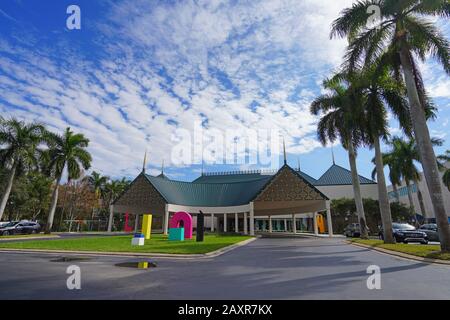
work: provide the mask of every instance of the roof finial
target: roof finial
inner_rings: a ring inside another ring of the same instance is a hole
[[[161,175],[164,175],[164,159],[162,160]]]
[[[298,161],[298,171],[300,172],[301,171],[301,167],[300,158],[298,155],[297,159]]]
[[[285,144],[285,140],[283,136],[283,151],[284,161],[284,165],[288,164],[287,163],[286,152]]]
[[[201,176],[205,175],[204,174],[204,153],[202,149],[202,153],[201,166]]]
[[[335,158],[333,144],[331,147],[332,156],[332,160],[334,166],[335,164]]]
[[[145,173],[146,162],[147,158],[147,150],[145,150],[144,158],[143,162],[142,173]]]

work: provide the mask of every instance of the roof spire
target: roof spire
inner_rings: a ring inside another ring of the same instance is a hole
[[[145,150],[144,158],[143,162],[142,173],[145,173],[145,170],[147,158],[147,150]]]
[[[286,152],[285,144],[285,140],[283,136],[283,151],[284,161],[284,165],[288,164],[287,163]]]
[[[335,158],[333,144],[331,147],[332,157],[332,162],[334,166],[335,164]]]
[[[202,153],[201,166],[201,176],[205,175],[204,174],[204,154],[202,149]]]
[[[164,159],[162,160],[161,175],[164,175]]]
[[[298,171],[300,172],[301,171],[301,167],[300,158],[298,155],[297,159],[298,161]]]

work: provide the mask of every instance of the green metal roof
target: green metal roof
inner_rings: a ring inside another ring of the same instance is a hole
[[[233,206],[248,204],[265,185],[272,176],[250,181],[230,183],[198,183],[175,181],[164,178],[145,175],[145,176],[165,199],[168,203],[181,205],[192,206],[218,207]]]
[[[315,186],[341,185],[352,185],[352,176],[350,171],[340,166],[334,164],[316,181]],[[359,175],[360,184],[377,184],[374,181]]]
[[[192,182],[195,183],[226,183],[245,182],[257,180],[262,179],[270,179],[276,172],[268,174],[260,171],[250,171],[248,172],[214,173],[204,174]],[[309,183],[314,185],[317,180],[303,172],[298,170],[294,170],[303,178]]]
[[[275,176],[277,173],[266,174],[259,171],[223,173],[206,174],[191,182],[187,182],[171,180],[166,176],[162,174],[155,176],[143,174],[146,178],[157,190],[168,203],[189,206],[221,207],[245,205],[252,201]],[[351,171],[334,164],[317,180],[299,170],[295,170],[285,165],[287,167],[313,187],[317,186],[334,185],[352,185]],[[361,184],[375,184],[375,182],[360,175],[360,180]],[[327,199],[318,189],[317,191]]]

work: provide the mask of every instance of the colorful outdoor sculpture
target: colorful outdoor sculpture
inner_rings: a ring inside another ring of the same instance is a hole
[[[183,228],[170,228],[169,231],[169,241],[184,241],[185,235],[185,229]]]
[[[140,233],[136,233],[132,239],[132,246],[143,246],[145,242],[144,235]]]
[[[146,240],[147,240],[151,238],[151,233],[152,219],[152,215],[150,214],[145,214],[144,216],[143,214],[142,231],[142,235],[143,233]]]
[[[204,238],[204,215],[202,211],[200,211],[200,212],[197,216],[197,220],[196,237],[196,241],[199,242],[203,242]]]
[[[325,233],[325,223],[323,215],[319,214],[317,216],[317,220],[318,232],[321,233]]]
[[[180,227],[184,228],[184,238],[187,239],[192,239],[193,229],[192,217],[189,213],[181,211],[176,213],[175,214],[171,219],[169,223],[169,228],[180,228]]]
[[[133,227],[128,225],[129,221],[129,215],[127,212],[125,215],[124,230],[124,232],[131,232],[133,231]]]

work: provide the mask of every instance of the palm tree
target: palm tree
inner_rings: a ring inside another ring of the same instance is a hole
[[[105,190],[107,195],[110,212],[108,223],[108,232],[112,232],[113,216],[113,208],[112,204],[125,189],[128,185],[128,181],[123,178],[122,180],[114,180],[106,184]]]
[[[391,212],[384,171],[384,166],[380,140],[387,141],[389,134],[386,105],[390,107],[399,120],[405,127],[409,127],[408,110],[408,105],[406,100],[403,95],[404,89],[402,85],[393,79],[386,68],[381,72],[373,68],[363,71],[355,71],[348,73],[351,79],[352,86],[365,98],[364,109],[366,122],[363,129],[367,135],[367,139],[366,143],[375,148],[375,159],[380,211],[383,229],[384,239],[385,243],[395,243],[395,239],[392,233],[392,221]]]
[[[359,124],[364,123],[364,114],[362,111],[363,102],[358,94],[347,84],[337,77],[333,79],[328,79],[324,81],[323,86],[330,92],[316,98],[313,102],[310,109],[311,113],[315,115],[323,114],[318,124],[317,132],[319,139],[324,146],[328,141],[332,143],[339,138],[343,146],[348,152],[352,176],[352,180],[356,206],[359,220],[362,238],[368,238],[368,232],[360,188],[360,182],[356,164],[356,150],[361,145],[364,140],[364,134]]]
[[[3,215],[10,195],[14,180],[17,174],[23,171],[37,166],[39,151],[38,146],[43,140],[43,134],[45,130],[43,125],[35,123],[26,123],[13,118],[6,120],[0,117],[0,163],[2,167],[8,169],[9,173],[7,179],[7,184],[1,199],[0,206],[0,221]]]
[[[450,192],[450,169],[444,165],[449,162],[450,162],[450,150],[447,150],[445,154],[440,156],[438,156],[438,160],[443,162],[441,165],[442,171],[445,171],[443,177],[443,182],[444,184]]]
[[[420,158],[416,141],[412,138],[406,141],[398,137],[393,137],[388,143],[392,150],[382,155],[388,165],[390,170],[393,175],[399,177],[404,180],[407,188],[409,201],[410,205],[411,213],[415,213],[415,208],[412,194],[413,192],[411,182],[416,187],[421,211],[426,219],[426,212],[423,199],[423,194],[420,188],[419,182],[421,178],[419,170],[414,163],[419,162]],[[436,146],[440,146],[443,142],[439,139],[433,138],[431,143]]]
[[[424,61],[429,54],[437,59],[443,66],[446,73],[450,75],[450,46],[448,41],[434,24],[423,19],[424,16],[439,17],[450,17],[450,6],[446,0],[365,0],[356,2],[351,8],[343,10],[340,17],[333,22],[331,37],[348,37],[350,43],[346,57],[346,62],[350,69],[362,63],[369,65],[381,57],[384,63],[388,63],[395,67],[398,72],[403,74],[405,80],[410,108],[410,112],[415,138],[417,142],[424,173],[432,200],[441,239],[441,251],[450,252],[450,228],[444,204],[440,178],[435,155],[426,119],[425,106],[425,92],[420,72],[417,65],[417,58]],[[369,17],[368,8],[373,5],[380,8],[381,20],[372,27],[366,27]]]
[[[107,176],[103,176],[99,173],[95,171],[94,171],[90,174],[92,175],[87,176],[85,180],[86,180],[89,186],[94,190],[95,194],[97,200],[99,200],[109,179],[109,177]]]
[[[54,191],[53,189],[51,204],[48,216],[48,220],[45,229],[45,233],[50,233],[53,225],[53,221],[58,198],[58,191],[62,176],[65,170],[67,170],[69,182],[70,180],[79,178],[81,174],[81,167],[86,170],[89,169],[92,159],[88,151],[85,151],[90,141],[81,134],[74,134],[68,127],[62,136],[54,133],[48,133],[46,138],[49,146],[49,149],[44,152],[43,156],[47,165],[47,169],[51,175],[55,180]]]

